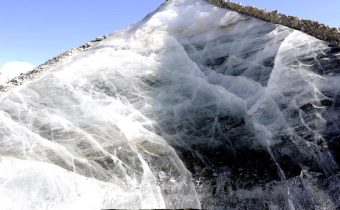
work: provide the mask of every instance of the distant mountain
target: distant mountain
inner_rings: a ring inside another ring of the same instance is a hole
[[[220,8],[204,0],[172,0],[166,2],[143,20],[131,27],[105,37],[101,37],[79,48],[52,59],[45,64],[3,86],[0,99],[0,204],[3,209],[141,209],[173,208],[236,209],[335,209],[340,207],[339,163],[340,131],[340,49],[334,45],[285,26],[264,21],[226,9]]]

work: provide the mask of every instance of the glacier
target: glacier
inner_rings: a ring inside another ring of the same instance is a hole
[[[203,0],[169,0],[140,22],[112,34],[83,51],[69,56],[57,65],[50,68],[41,76],[0,95],[0,203],[2,209],[160,209],[168,208],[243,209],[335,209],[340,207],[339,157],[340,137],[340,48],[287,27],[266,22],[225,9],[219,8]]]

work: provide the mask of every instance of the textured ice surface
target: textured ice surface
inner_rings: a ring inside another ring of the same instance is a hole
[[[44,75],[39,80],[30,82],[0,96],[0,205],[10,209],[57,209],[142,208],[184,208],[295,209],[334,209],[340,205],[339,176],[338,172],[340,127],[340,50],[312,37],[285,27],[264,22],[213,6],[202,0],[173,0],[166,3],[139,23],[127,29],[114,34],[85,51],[70,57]]]

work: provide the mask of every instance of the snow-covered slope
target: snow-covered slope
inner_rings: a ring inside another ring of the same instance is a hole
[[[176,208],[301,209],[334,209],[340,205],[338,154],[340,134],[340,50],[322,41],[286,27],[265,22],[214,6],[203,0],[172,0],[162,5],[158,10],[130,28],[113,34],[84,51],[71,56],[44,74],[40,79],[29,82],[1,95],[0,100],[0,208],[20,209]]]

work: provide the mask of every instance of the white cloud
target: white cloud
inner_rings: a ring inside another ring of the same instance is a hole
[[[34,69],[35,66],[31,64],[26,62],[16,61],[6,62],[1,68],[0,66],[0,85],[3,84],[4,84],[15,77],[19,76],[22,73],[24,73]]]

